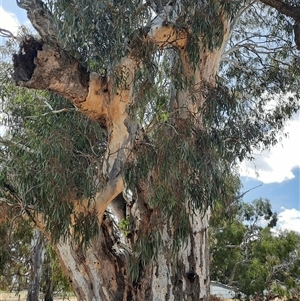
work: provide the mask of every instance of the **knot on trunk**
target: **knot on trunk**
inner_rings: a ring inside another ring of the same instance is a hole
[[[197,276],[197,274],[193,272],[189,272],[186,274],[188,279],[189,279],[189,281],[193,283],[195,280]]]
[[[20,48],[18,53],[13,55],[13,64],[14,68],[13,79],[17,82],[21,81],[25,81],[25,82],[30,80],[33,74],[35,67],[34,59],[37,55],[37,51],[42,50],[43,42],[35,40],[32,36],[27,35],[24,39],[20,44]]]

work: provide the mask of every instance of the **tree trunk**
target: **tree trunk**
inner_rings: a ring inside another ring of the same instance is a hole
[[[170,251],[167,247],[160,250],[158,256],[154,261],[143,266],[139,265],[139,274],[138,279],[132,281],[130,270],[129,261],[131,250],[129,239],[116,229],[117,221],[115,213],[111,207],[104,217],[99,236],[93,240],[91,247],[84,252],[73,246],[71,242],[60,242],[56,247],[60,260],[68,275],[78,300],[117,301],[131,300],[136,301],[157,301],[162,300],[191,301],[208,300],[209,292],[209,265],[208,242],[208,224],[210,213],[208,209],[205,214],[199,212],[193,217],[192,228],[187,241],[181,248],[175,260],[170,258]],[[135,207],[135,218],[139,218],[149,214],[142,205],[144,211],[136,210],[137,204],[131,204],[131,208]],[[169,236],[166,225],[162,236],[164,240],[168,240]]]
[[[53,277],[52,262],[51,257],[48,252],[47,254],[46,252],[44,263],[44,285],[43,289],[44,297],[44,301],[53,301],[53,294],[54,290]]]
[[[39,230],[35,229],[33,234],[31,250],[31,268],[30,281],[28,289],[27,301],[39,301],[40,283],[42,270],[42,266],[44,257],[45,249],[44,241],[42,233]]]
[[[14,78],[18,85],[30,88],[51,90],[63,96],[75,105],[81,112],[99,123],[106,130],[108,138],[103,170],[106,182],[102,190],[98,192],[92,205],[86,207],[83,201],[74,201],[75,212],[96,211],[99,223],[99,234],[93,240],[90,247],[83,251],[70,240],[63,240],[54,247],[74,289],[78,300],[95,301],[191,301],[209,300],[209,284],[208,226],[210,214],[210,208],[200,210],[193,208],[193,213],[188,212],[190,225],[187,240],[183,242],[174,256],[169,248],[170,243],[174,238],[174,230],[168,220],[160,220],[160,227],[154,231],[160,231],[160,236],[163,242],[152,260],[145,260],[135,253],[135,244],[151,227],[151,216],[155,210],[147,202],[147,189],[137,192],[139,195],[131,200],[125,200],[122,196],[125,187],[123,175],[125,163],[135,159],[135,152],[143,140],[143,134],[135,118],[128,113],[128,107],[135,102],[134,85],[134,74],[141,67],[133,52],[116,64],[114,73],[106,77],[101,77],[94,73],[90,74],[60,48],[51,46],[57,42],[45,37],[44,42],[36,43],[29,38],[21,47],[19,54],[14,56]],[[172,92],[170,104],[173,113],[173,124],[192,124],[196,130],[203,130],[201,111],[208,87],[214,87],[222,53],[229,35],[229,21],[220,13],[224,27],[224,39],[220,49],[209,51],[199,44],[200,61],[196,68],[189,62],[187,50],[187,31],[178,29],[163,22],[152,27],[145,38],[159,48],[170,47],[176,48],[176,56],[173,61],[180,60],[186,83],[193,83],[193,87]],[[28,14],[37,30],[42,34],[44,27],[42,20]],[[37,7],[32,7],[35,2],[20,1],[27,11],[33,11]],[[132,222],[131,229],[124,229],[119,225],[127,218]],[[118,80],[116,74],[123,79],[121,86],[117,84]],[[155,171],[149,170],[151,177],[155,178]],[[23,71],[28,69],[29,64],[30,73]]]

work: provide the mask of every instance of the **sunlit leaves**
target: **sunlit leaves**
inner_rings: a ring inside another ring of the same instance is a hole
[[[222,210],[214,212],[210,239],[211,253],[211,275],[212,279],[230,285],[237,287],[240,291],[248,296],[262,296],[264,293],[270,296],[275,293],[296,300],[299,295],[299,291],[297,287],[297,278],[299,274],[299,253],[300,235],[292,231],[288,231],[270,230],[276,225],[277,215],[273,212],[269,200],[258,199],[250,203],[241,203],[235,202],[236,206],[231,207],[236,209],[232,211],[230,215],[224,215]],[[222,207],[226,211],[226,207]]]

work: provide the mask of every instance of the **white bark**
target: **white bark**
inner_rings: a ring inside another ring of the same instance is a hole
[[[208,234],[208,225],[210,214],[209,208],[204,215],[199,211],[190,219],[192,230],[186,244],[184,244],[178,254],[178,258],[174,267],[174,261],[170,261],[169,254],[167,249],[159,254],[157,260],[153,265],[152,278],[152,287],[153,301],[166,300],[173,301],[182,300],[186,301],[193,300],[206,300],[209,294],[209,257]],[[170,239],[168,231],[164,231],[163,238],[166,241]]]
[[[208,300],[209,290],[208,223],[210,214],[210,209],[204,214],[199,211],[191,219],[192,230],[186,244],[183,245],[176,259],[170,259],[170,251],[167,247],[161,250],[155,262],[150,263],[144,267],[137,282],[133,284],[129,274],[128,263],[130,248],[124,248],[124,243],[120,243],[120,238],[111,233],[115,225],[105,220],[99,236],[93,242],[90,248],[83,252],[75,249],[69,241],[61,242],[55,247],[68,275],[77,296],[78,300],[95,301],[121,301],[126,300],[143,301],[147,300],[152,301],[191,301]],[[168,234],[171,229],[165,228],[163,235],[165,242],[170,239]]]

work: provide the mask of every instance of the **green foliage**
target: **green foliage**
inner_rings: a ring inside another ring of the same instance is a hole
[[[102,73],[108,69],[112,69],[115,63],[128,53],[128,46],[133,43],[130,39],[133,33],[145,24],[145,20],[150,20],[149,10],[146,5],[142,5],[140,1],[92,1],[94,0],[72,1],[60,0],[58,1],[49,1],[48,6],[54,14],[60,35],[58,38],[65,48],[92,70]],[[143,47],[144,51],[147,48]]]
[[[129,217],[125,217],[127,218],[122,219],[119,224],[119,228],[123,233],[126,237],[130,232],[130,221]]]
[[[17,291],[26,290],[28,287],[30,279],[30,271],[32,267],[32,263],[30,259],[30,252],[32,245],[32,227],[28,222],[21,218],[15,219],[11,216],[9,214],[13,215],[13,212],[8,213],[2,212],[3,216],[6,216],[6,221],[2,221],[0,224],[0,238],[1,242],[0,249],[0,290],[9,291]],[[49,243],[46,247],[46,252],[44,256],[41,279],[41,289],[45,294],[48,284],[53,283],[53,289],[57,292],[72,292],[68,279],[64,274],[57,256]],[[10,220],[14,220],[13,224]],[[51,293],[53,296],[53,291]]]
[[[224,84],[229,87],[232,87],[240,100],[248,103],[249,108],[255,107],[260,104],[252,113],[249,109],[250,117],[254,112],[254,117],[258,117],[262,109],[262,105],[274,97],[274,94],[291,92],[296,93],[290,98],[291,104],[299,97],[299,56],[292,47],[293,41],[292,27],[289,18],[273,9],[258,2],[251,7],[244,15],[237,24],[237,26],[232,35],[227,47],[228,53],[222,64],[221,75]],[[265,101],[257,102],[257,98],[261,98],[266,92],[271,93],[270,97],[266,97]],[[273,120],[278,123],[281,119],[277,120]],[[299,104],[294,107],[298,108]]]
[[[276,226],[277,215],[271,211],[270,201],[258,199],[251,203],[243,203],[234,210],[229,218],[221,219],[219,215],[214,216],[213,221],[214,221],[211,233],[211,279],[219,281],[225,284],[232,285],[248,296],[255,296],[263,295],[265,289],[270,296],[275,293],[292,299],[299,295],[298,284],[299,267],[300,259],[299,255],[300,235],[292,231],[285,231],[272,232],[271,227]],[[261,223],[267,223],[271,226],[263,227]]]
[[[45,259],[44,260],[41,281],[41,287],[43,292],[45,293],[50,283],[53,285],[53,291],[60,293],[61,292],[65,293],[73,291],[72,290],[72,289],[69,281],[67,277],[63,272],[58,258],[55,252],[49,243],[46,247]]]
[[[101,177],[100,173],[106,138],[99,125],[80,114],[66,100],[46,92],[37,92],[16,88],[7,79],[1,83],[2,99],[2,108],[5,115],[2,115],[2,124],[8,128],[7,139],[10,143],[1,148],[0,154],[1,164],[1,196],[5,197],[13,205],[21,205],[23,209],[35,209],[34,214],[43,213],[48,229],[52,234],[54,240],[68,234],[74,200],[92,199],[101,185]],[[81,216],[75,216],[75,227],[79,230],[75,238],[79,240],[82,235],[86,235],[88,239],[97,232],[98,228],[95,215],[91,214],[83,220]]]
[[[251,1],[205,1],[187,0],[181,1],[182,7],[175,6],[176,18],[169,17],[168,24],[188,33],[187,62],[191,76],[184,72],[180,50],[168,49],[159,49],[145,37],[154,12],[150,1],[136,1],[50,0],[46,3],[54,15],[59,34],[58,40],[60,45],[89,69],[105,75],[116,75],[115,84],[122,87],[126,75],[115,69],[119,61],[130,52],[140,64],[140,68],[134,75],[134,102],[128,111],[144,130],[144,136],[134,147],[132,159],[127,162],[124,172],[126,184],[132,191],[142,191],[141,187],[150,187],[145,200],[154,213],[150,218],[149,227],[136,243],[133,275],[138,275],[140,265],[153,258],[164,244],[160,235],[160,229],[167,224],[172,228],[169,248],[176,253],[192,231],[189,219],[195,210],[205,211],[210,205],[217,214],[222,206],[234,198],[239,184],[236,180],[235,168],[239,161],[250,158],[254,149],[268,148],[278,141],[277,135],[285,123],[299,108],[300,87],[299,80],[300,71],[299,57],[293,48],[292,26],[288,18],[261,4],[254,2],[240,19],[239,12]],[[55,239],[68,235],[73,211],[73,200],[87,199],[91,201],[101,186],[103,179],[101,165],[106,145],[106,139],[99,126],[83,117],[65,100],[46,92],[35,93],[13,87],[8,76],[1,73],[0,90],[4,115],[3,122],[9,129],[9,143],[0,150],[1,165],[0,176],[1,194],[10,204],[43,213],[49,230]],[[229,248],[226,259],[215,273],[216,278],[235,281],[235,275],[242,275],[246,279],[266,279],[266,274],[262,269],[260,259],[252,255],[256,253],[255,243],[258,236],[270,242],[273,238],[265,236],[257,223],[262,218],[267,219],[270,226],[275,226],[276,218],[267,202],[259,201],[252,205],[244,205],[239,220],[222,221],[223,232],[215,232],[215,240],[223,240],[224,249],[229,243],[240,247]],[[194,71],[199,71],[202,61],[201,53],[216,51],[224,41],[224,26],[222,20],[226,19],[237,22],[221,59],[221,66],[215,85],[213,77],[210,84],[202,81],[200,87],[195,85]],[[94,211],[89,215],[74,215],[74,239],[83,246],[97,231],[96,217]],[[181,92],[187,96],[189,104],[198,105],[198,113],[184,118],[179,113],[184,109],[173,104]],[[124,232],[128,227],[127,218],[118,225]],[[214,255],[217,261],[223,259],[218,248]],[[273,110],[267,109],[271,99],[275,104]],[[241,285],[251,293],[254,288]],[[53,109],[57,111],[67,109],[63,112],[53,113]],[[2,65],[6,71],[10,65]],[[241,221],[248,221],[247,227]],[[229,268],[235,272],[229,275]]]
[[[28,271],[30,267],[29,255],[30,251],[30,244],[32,236],[31,226],[25,221],[21,219],[15,219],[13,225],[9,222],[9,218],[14,218],[11,216],[7,216],[7,220],[0,223],[0,238],[1,242],[0,251],[0,290],[11,291],[9,290],[19,291],[27,288],[28,282]]]

